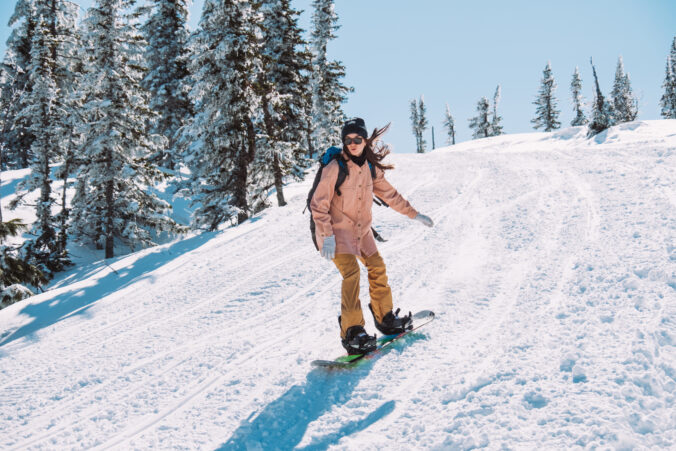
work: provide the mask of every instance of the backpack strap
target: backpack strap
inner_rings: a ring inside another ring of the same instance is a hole
[[[335,186],[335,191],[338,196],[342,196],[340,191],[339,188],[345,180],[349,174],[346,162],[341,159],[342,158],[336,157],[339,166],[339,170],[338,175]]]

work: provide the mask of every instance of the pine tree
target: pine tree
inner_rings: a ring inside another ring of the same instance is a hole
[[[54,176],[61,182],[60,205],[60,211],[56,216],[59,230],[58,235],[59,250],[66,251],[69,232],[71,207],[70,209],[67,193],[71,189],[73,176],[79,165],[79,152],[82,147],[85,138],[81,131],[81,124],[84,99],[80,97],[80,84],[85,73],[84,58],[80,55],[80,51],[84,46],[81,29],[71,29],[71,38],[64,47],[64,61],[62,65],[64,76],[59,78],[59,83],[63,101],[63,111],[60,119],[62,123],[61,152],[59,159],[60,165],[55,167]]]
[[[9,21],[9,26],[15,26],[7,42],[7,49],[3,64],[6,73],[3,78],[2,91],[3,108],[7,122],[6,133],[2,138],[6,148],[5,163],[9,168],[25,168],[29,166],[31,159],[30,149],[34,138],[30,132],[31,126],[30,118],[24,116],[19,118],[23,103],[22,98],[31,92],[31,81],[28,75],[28,68],[31,61],[31,51],[36,25],[36,18],[33,0],[18,0],[15,6],[15,10]]]
[[[623,60],[621,55],[618,60],[612,94],[614,122],[616,123],[629,122],[635,120],[638,114],[638,102],[634,95],[631,87],[629,75],[624,72]]]
[[[13,82],[16,75],[6,64],[0,65],[0,170],[4,170],[16,166],[17,158],[12,155],[11,140],[11,136],[15,134],[16,122],[14,119],[16,112],[13,106],[18,104],[22,92],[18,90],[17,83]],[[0,223],[2,220],[1,209],[0,211]]]
[[[454,119],[451,114],[450,109],[448,104],[446,104],[445,116],[444,125],[447,129],[448,138],[446,143],[450,145],[455,145],[455,130]]]
[[[45,275],[41,272],[39,268],[23,259],[20,255],[16,247],[4,244],[4,243],[9,236],[15,236],[28,228],[20,220],[16,219],[6,222],[0,222],[0,309],[1,309],[35,294],[25,285],[30,285],[34,287],[40,287],[48,281]]]
[[[676,119],[676,37],[672,40],[672,45],[670,53],[667,57],[665,79],[663,84],[664,92],[660,100],[661,114],[665,119]]]
[[[152,245],[154,234],[179,230],[176,225],[167,215],[171,207],[151,192],[148,188],[162,176],[151,165],[147,157],[158,151],[165,143],[165,138],[148,133],[155,117],[149,107],[149,95],[140,85],[145,73],[142,66],[144,40],[138,28],[138,11],[134,9],[135,0],[96,0],[94,6],[89,9],[86,21],[85,54],[90,55],[81,87],[81,95],[85,100],[83,107],[86,117],[85,127],[82,131],[86,137],[81,154],[82,164],[79,169],[77,195],[73,202],[73,231],[79,240],[96,244],[98,249],[105,248],[105,258],[113,258],[115,241],[119,240],[133,251],[138,246]]]
[[[421,95],[418,104],[418,126],[419,142],[420,146],[417,153],[424,153],[426,150],[426,142],[424,139],[424,133],[428,126],[428,121],[426,117],[426,107],[424,101],[424,96]]]
[[[254,85],[261,70],[261,56],[259,40],[256,34],[258,25],[261,19],[251,3],[238,0],[206,0],[198,28],[191,38],[193,57],[191,63],[191,68],[195,81],[191,94],[195,104],[196,117],[186,129],[182,139],[191,144],[187,149],[186,161],[191,170],[190,190],[198,207],[194,214],[194,226],[214,230],[222,223],[234,217],[242,224],[256,208],[249,200],[249,188],[251,181],[250,166],[256,156],[256,141],[255,116],[262,106]]]
[[[532,103],[537,106],[535,118],[530,122],[534,124],[534,129],[544,128],[545,133],[560,128],[561,123],[558,120],[559,113],[554,95],[556,88],[556,84],[552,72],[550,62],[548,62],[543,72],[540,91],[537,100]]]
[[[283,190],[283,179],[290,176],[300,181],[304,175],[304,170],[309,164],[300,137],[304,136],[309,119],[307,115],[308,83],[307,75],[310,71],[310,54],[303,49],[304,42],[297,21],[298,12],[292,9],[289,0],[265,0],[261,2],[263,15],[262,28],[262,69],[259,74],[258,86],[262,109],[262,123],[259,127],[256,158],[252,166],[253,187],[256,192],[253,196],[260,199],[261,206],[268,189],[274,185],[279,206],[286,205]]]
[[[410,100],[410,111],[411,115],[410,116],[412,128],[412,131],[415,137],[416,141],[416,152],[420,153],[421,146],[420,141],[421,139],[419,131],[419,112],[417,102],[415,98]]]
[[[589,125],[588,136],[591,137],[607,129],[613,125],[612,118],[612,111],[608,102],[606,102],[600,89],[595,67],[591,58],[590,59],[590,63],[592,66],[595,84],[595,96],[592,111],[592,117]]]
[[[576,66],[571,83],[571,90],[574,109],[575,113],[575,118],[571,121],[571,126],[581,126],[586,125],[588,121],[583,111],[584,105],[584,100],[582,96],[582,82],[578,67]]]
[[[146,52],[148,71],[141,85],[151,93],[150,108],[159,113],[159,118],[151,130],[152,133],[161,135],[167,138],[167,145],[157,154],[150,157],[155,163],[173,170],[178,160],[176,146],[177,132],[193,115],[193,108],[189,96],[190,79],[188,69],[189,54],[187,44],[189,35],[187,27],[188,13],[188,0],[153,0],[152,14],[142,29],[148,43]]]
[[[477,104],[477,116],[473,117],[469,119],[469,126],[473,131],[473,139],[485,138],[490,136],[490,131],[489,110],[490,106],[487,97],[482,97]]]
[[[31,125],[30,131],[34,139],[31,146],[31,175],[17,187],[18,194],[11,207],[22,202],[25,195],[35,190],[40,191],[36,207],[37,220],[31,231],[35,238],[28,241],[24,247],[27,259],[38,264],[46,273],[58,271],[69,263],[64,242],[58,239],[59,222],[52,212],[55,201],[52,190],[52,165],[66,153],[65,138],[71,133],[64,119],[68,106],[66,86],[72,79],[69,69],[69,64],[64,62],[71,54],[76,17],[75,4],[65,0],[33,0],[36,24],[31,45],[31,59],[27,69],[32,89],[21,97],[22,104],[18,117]]]
[[[493,107],[492,118],[490,128],[490,136],[497,136],[503,134],[503,128],[501,124],[502,117],[498,115],[498,105],[500,101],[501,93],[501,89],[500,85],[498,85],[495,92],[493,100]]]
[[[347,94],[352,90],[342,84],[341,80],[345,75],[345,68],[339,61],[329,61],[327,57],[327,45],[330,40],[335,38],[334,32],[339,28],[333,0],[313,0],[313,29],[311,37],[312,65],[311,85],[312,93],[312,148],[317,149],[324,149],[332,145],[340,145],[340,132],[344,119],[342,104],[347,100]]]

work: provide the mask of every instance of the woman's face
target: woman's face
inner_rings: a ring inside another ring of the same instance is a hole
[[[362,137],[355,133],[350,134],[346,135],[345,142],[347,148],[350,154],[355,157],[359,157],[363,152],[366,145],[366,140]],[[353,141],[351,141],[356,138],[362,141],[358,144]]]

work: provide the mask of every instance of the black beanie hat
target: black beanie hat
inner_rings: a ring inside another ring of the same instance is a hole
[[[346,135],[353,133],[357,134],[365,139],[369,138],[368,137],[368,133],[365,124],[364,120],[361,118],[352,118],[344,123],[341,133],[341,140],[344,142]]]

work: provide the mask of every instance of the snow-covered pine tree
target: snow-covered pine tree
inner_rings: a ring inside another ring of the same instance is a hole
[[[416,141],[416,152],[419,153],[421,148],[420,142],[421,138],[419,130],[419,113],[417,101],[415,98],[410,100],[410,111],[411,115],[410,116],[412,128],[412,131],[415,137]]]
[[[63,64],[64,76],[59,78],[60,89],[64,103],[64,112],[61,118],[63,124],[62,147],[62,152],[59,156],[60,165],[54,168],[54,176],[61,182],[60,205],[60,211],[56,216],[59,225],[58,240],[60,249],[66,250],[69,233],[71,209],[67,194],[72,185],[71,178],[79,166],[80,151],[85,138],[81,132],[81,124],[83,116],[83,107],[84,99],[80,97],[80,87],[85,71],[84,65],[85,60],[80,53],[84,45],[82,37],[82,29],[71,30],[71,38],[63,48],[65,58]]]
[[[2,137],[6,150],[3,163],[10,168],[27,168],[30,164],[31,158],[30,149],[34,138],[30,132],[31,124],[26,117],[20,118],[19,114],[22,107],[22,97],[31,91],[31,82],[28,75],[28,69],[31,59],[31,48],[36,25],[35,10],[32,0],[17,0],[14,12],[9,21],[9,26],[14,27],[7,42],[6,54],[3,63],[6,72],[3,78],[2,94],[2,107],[7,121],[6,134]]]
[[[4,170],[10,167],[15,167],[19,158],[12,154],[11,144],[12,140],[12,136],[16,126],[16,107],[23,92],[18,90],[18,85],[13,81],[17,74],[7,65],[3,63],[0,67],[0,170]],[[1,209],[0,211],[0,223],[2,220]]]
[[[482,97],[477,104],[477,116],[473,117],[469,119],[469,126],[473,131],[473,139],[478,139],[488,137],[490,136],[490,131],[489,110],[490,106],[487,97]]]
[[[585,115],[583,110],[584,106],[584,100],[582,94],[582,82],[578,67],[576,66],[572,79],[570,87],[571,88],[573,107],[574,105],[575,116],[571,123],[571,126],[582,126],[587,124],[588,120]]]
[[[630,81],[629,74],[625,73],[624,69],[622,55],[618,59],[613,89],[611,95],[612,95],[614,123],[629,122],[635,120],[638,114],[638,102],[633,93]]]
[[[259,192],[253,194],[263,202],[269,188],[275,187],[279,207],[286,205],[283,189],[283,179],[290,176],[300,181],[304,175],[304,170],[309,164],[306,151],[300,138],[305,135],[308,122],[308,75],[311,69],[310,55],[303,47],[305,43],[302,38],[297,22],[299,13],[292,9],[289,0],[263,0],[261,3],[263,16],[262,27],[262,68],[257,85],[262,104],[262,118],[258,117],[259,128],[256,157],[252,167],[252,179]]]
[[[145,53],[148,71],[141,85],[151,93],[150,108],[159,114],[159,118],[151,130],[152,133],[161,135],[167,138],[167,146],[159,151],[159,153],[150,157],[151,161],[169,169],[174,169],[178,159],[176,146],[177,132],[193,115],[193,107],[189,97],[190,76],[188,70],[189,54],[187,44],[189,33],[187,28],[188,12],[188,0],[152,0],[151,15],[142,29],[148,44]]]
[[[455,145],[455,128],[454,119],[451,114],[450,109],[448,104],[446,104],[445,116],[444,123],[445,128],[446,126],[448,137],[447,144],[451,145]]]
[[[419,142],[419,146],[418,153],[424,153],[426,150],[426,142],[424,138],[424,133],[428,126],[428,121],[426,117],[426,107],[424,101],[424,96],[421,95],[418,104],[418,126]]]
[[[597,74],[591,58],[589,60],[593,70],[595,85],[595,96],[592,109],[591,120],[589,124],[588,137],[591,137],[607,129],[613,125],[612,112],[609,102],[606,101],[600,89]]]
[[[670,54],[667,57],[665,79],[663,84],[664,92],[660,100],[661,114],[665,119],[676,119],[676,37],[673,38]]]
[[[503,134],[502,117],[498,115],[498,106],[500,101],[501,95],[501,87],[502,86],[498,85],[495,92],[493,100],[493,107],[491,123],[489,132],[490,136],[497,136]]]
[[[31,58],[27,70],[32,89],[21,97],[22,103],[18,118],[31,125],[29,130],[34,138],[31,147],[31,175],[17,186],[17,198],[12,203],[12,208],[22,202],[25,195],[34,191],[40,191],[36,206],[36,220],[30,232],[36,237],[27,241],[23,247],[27,260],[36,263],[47,274],[61,270],[69,262],[64,242],[59,241],[57,232],[59,225],[57,217],[52,212],[55,201],[52,191],[52,164],[58,161],[65,153],[66,147],[64,138],[71,133],[65,121],[68,111],[68,101],[65,88],[72,79],[67,58],[72,55],[73,39],[77,14],[76,5],[67,0],[34,0],[35,27],[31,47]]]
[[[192,171],[189,190],[197,207],[192,221],[195,227],[214,230],[222,223],[234,217],[241,223],[249,218],[255,207],[250,204],[249,194],[251,189],[250,166],[256,156],[256,144],[255,115],[260,111],[261,103],[254,85],[261,70],[260,38],[256,35],[260,19],[259,14],[251,2],[239,0],[206,0],[198,27],[191,38],[192,53],[191,68],[195,82],[191,92],[196,112],[194,119],[185,129],[181,139],[188,143],[185,160]]]
[[[535,118],[530,121],[534,124],[534,129],[544,128],[544,132],[548,132],[560,128],[560,122],[558,121],[559,111],[556,104],[556,99],[554,95],[556,88],[556,84],[552,72],[550,62],[548,62],[543,72],[543,76],[538,98],[532,103],[537,106]]]
[[[346,100],[347,94],[353,90],[341,84],[341,80],[345,75],[345,68],[340,62],[327,60],[327,45],[330,40],[336,38],[334,33],[339,27],[337,23],[338,19],[334,9],[334,0],[313,0],[314,13],[312,17],[313,29],[311,36],[312,72],[310,81],[312,93],[312,120],[311,127],[312,147],[320,152],[332,145],[340,145],[340,131],[345,117],[341,106]]]
[[[34,287],[40,287],[48,281],[39,268],[23,259],[19,254],[17,248],[4,243],[9,236],[15,236],[28,228],[19,219],[14,219],[6,222],[0,222],[0,309],[33,295],[34,293],[25,285],[30,285]]]
[[[87,119],[82,131],[86,137],[81,154],[82,164],[79,169],[77,195],[73,202],[73,230],[78,240],[94,243],[99,249],[104,248],[106,258],[113,257],[116,238],[133,251],[137,246],[153,245],[154,234],[166,231],[177,231],[178,227],[167,215],[171,206],[157,197],[148,188],[162,176],[149,162],[148,157],[158,151],[165,142],[163,137],[150,134],[148,130],[156,117],[149,108],[149,95],[140,85],[145,74],[141,64],[145,42],[139,30],[139,22],[134,0],[96,0],[88,12],[85,41],[89,47],[83,50],[90,57],[81,86],[84,113]]]

